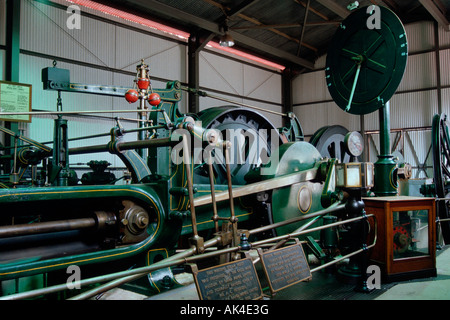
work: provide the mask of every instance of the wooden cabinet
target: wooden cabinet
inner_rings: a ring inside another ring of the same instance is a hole
[[[364,198],[366,213],[375,215],[377,223],[377,238],[376,245],[369,251],[369,264],[376,264],[380,266],[385,281],[393,281],[436,276],[436,251],[435,200],[432,198],[397,196],[395,197],[384,197]],[[375,227],[372,220],[371,225],[371,235],[374,236]]]

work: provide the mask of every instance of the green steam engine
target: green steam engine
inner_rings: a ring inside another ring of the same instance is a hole
[[[86,298],[120,285],[148,295],[179,287],[175,274],[186,271],[188,263],[195,262],[203,267],[210,267],[237,260],[255,248],[280,247],[299,238],[306,253],[316,255],[322,268],[347,258],[351,259],[346,270],[359,279],[364,272],[368,251],[376,241],[368,243],[367,220],[374,220],[373,215],[365,215],[363,196],[383,195],[396,195],[396,165],[389,151],[389,101],[401,80],[406,64],[407,49],[406,34],[397,17],[383,7],[383,30],[370,30],[365,27],[365,9],[358,10],[343,22],[336,34],[328,56],[326,75],[330,92],[338,105],[352,114],[363,114],[379,110],[382,126],[382,155],[377,163],[360,162],[363,144],[361,135],[356,132],[318,130],[309,142],[305,142],[299,120],[292,114],[283,114],[291,125],[287,128],[275,128],[260,111],[250,106],[227,105],[211,108],[196,114],[182,114],[177,107],[184,91],[204,96],[209,94],[184,87],[180,82],[168,82],[165,89],[152,89],[147,65],[143,61],[137,68],[134,89],[71,83],[68,71],[54,67],[43,69],[42,76],[44,90],[125,96],[127,102],[140,104],[136,110],[117,110],[138,114],[139,128],[126,131],[118,120],[111,132],[98,134],[111,137],[107,144],[70,148],[70,124],[64,116],[83,112],[58,111],[47,113],[56,115],[52,148],[1,127],[2,132],[15,138],[15,149],[1,157],[2,162],[12,164],[11,171],[2,176],[0,194],[0,281],[2,298],[68,297]],[[127,169],[123,177],[117,177],[108,171],[108,161],[92,161],[88,163],[92,171],[79,177],[69,164],[72,155],[110,152],[120,158]],[[79,291],[67,290],[66,282],[70,265],[80,268],[83,279]],[[129,142],[124,139],[129,132],[139,132],[139,140]]]

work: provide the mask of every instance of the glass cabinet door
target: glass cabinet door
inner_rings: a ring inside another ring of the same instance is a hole
[[[429,213],[428,210],[413,210],[409,211],[392,211],[393,227],[393,245],[394,259],[399,259],[429,255],[429,241],[428,218]]]

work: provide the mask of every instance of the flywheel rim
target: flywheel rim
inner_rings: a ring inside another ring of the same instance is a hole
[[[449,213],[450,191],[450,185],[446,186],[446,181],[450,181],[450,140],[448,130],[446,123],[447,119],[447,115],[443,114],[438,114],[433,117],[432,134],[433,164],[434,177],[435,193],[437,197],[441,199],[445,198],[449,198],[449,200],[441,200],[437,202],[437,216],[441,219],[447,219],[450,217]],[[446,244],[450,243],[450,221],[441,221],[442,235]]]

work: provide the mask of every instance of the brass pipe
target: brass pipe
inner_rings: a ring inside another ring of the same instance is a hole
[[[212,161],[212,150],[210,149],[209,151],[208,164],[209,180],[210,182],[211,198],[213,210],[213,215],[212,220],[214,221],[215,231],[219,232],[218,220],[219,216],[218,215],[217,206],[215,198],[214,174],[213,172]]]
[[[71,298],[69,300],[84,300],[114,288],[128,282],[136,280],[144,276],[148,273],[163,268],[178,265],[184,263],[192,262],[207,257],[212,254],[214,256],[220,253],[215,252],[207,253],[192,258],[188,258],[196,253],[196,247],[192,246],[191,248],[155,263],[150,266],[134,269],[134,272],[129,272],[127,275],[125,271],[117,273],[118,276],[110,277],[103,281],[113,280],[92,290]],[[216,245],[219,241],[221,237],[216,237],[203,243],[205,248]],[[144,270],[140,272],[136,272],[136,270]],[[126,274],[122,277],[118,274]],[[155,266],[157,268],[151,268]],[[97,282],[103,282],[102,280]]]
[[[186,134],[182,134],[183,154],[183,160],[185,165],[186,175],[186,180],[188,189],[189,203],[190,210],[191,214],[192,228],[194,236],[195,237],[199,236],[198,235],[195,207],[194,199],[193,194],[193,185],[192,181],[190,163],[191,163],[189,146],[187,142],[188,138]]]
[[[229,145],[225,143],[224,153],[225,151],[225,160],[226,170],[228,189],[229,201],[231,218],[231,222],[234,223],[235,221],[234,201],[231,174],[230,164],[229,149]]]
[[[324,225],[319,227],[312,228],[307,230],[303,230],[295,232],[281,236],[274,237],[270,239],[267,239],[254,242],[252,245],[256,246],[267,243],[270,241],[279,241],[284,239],[288,239],[297,237],[306,233],[318,231],[331,227],[337,226],[353,222],[370,217],[374,217],[373,213],[371,215],[356,217],[357,218],[346,219],[348,220],[333,223]]]
[[[250,235],[266,231],[273,229],[293,223],[308,219],[327,214],[332,212],[339,211],[345,209],[345,205],[343,204],[335,203],[328,208],[309,214],[293,218],[283,221],[269,225],[253,229],[249,231]]]
[[[230,147],[230,143],[229,142],[224,144],[225,162],[228,188],[229,202],[230,210],[231,236],[231,246],[233,247],[237,245],[237,219],[235,216],[234,204],[233,189],[231,176],[230,161],[229,151]]]

